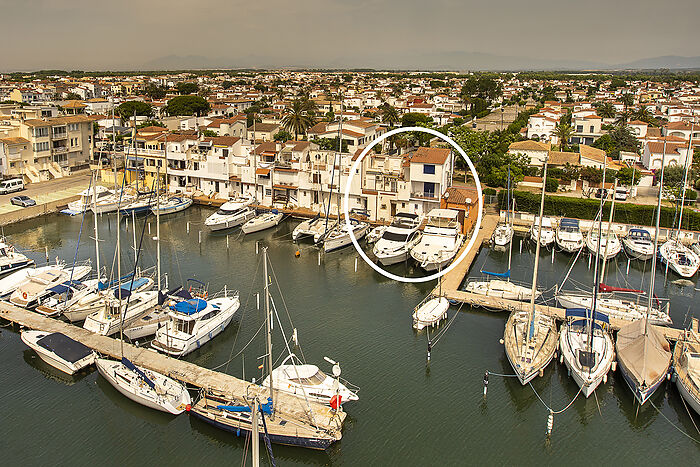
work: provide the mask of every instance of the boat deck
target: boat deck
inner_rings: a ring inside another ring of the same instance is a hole
[[[259,394],[265,401],[270,390],[224,373],[211,370],[186,361],[168,357],[149,348],[138,347],[124,342],[124,355],[135,364],[174,378],[196,387],[208,389],[240,398],[246,394],[253,395]],[[0,318],[27,328],[49,332],[58,332],[100,353],[117,359],[121,358],[120,343],[118,339],[96,334],[66,322],[51,318],[17,307],[5,302],[0,302]],[[309,409],[312,411],[315,424],[319,428],[336,434],[338,440],[341,436],[340,431],[346,416],[346,412],[335,412],[330,407],[298,398],[275,390],[276,415],[289,421],[291,435],[294,430],[313,431]]]

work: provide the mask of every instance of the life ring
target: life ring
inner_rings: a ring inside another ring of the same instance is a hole
[[[27,292],[23,292],[22,295],[23,299],[27,299],[28,295],[27,296]]]

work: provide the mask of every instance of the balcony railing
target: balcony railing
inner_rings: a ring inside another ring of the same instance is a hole
[[[65,146],[59,146],[57,147],[53,147],[52,149],[52,153],[55,154],[63,154],[68,152],[68,148]]]
[[[412,192],[411,194],[411,198],[422,199],[433,200],[437,201],[439,199],[438,198],[435,192]]]

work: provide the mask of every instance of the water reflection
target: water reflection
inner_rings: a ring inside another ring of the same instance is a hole
[[[80,371],[73,375],[70,375],[55,368],[44,361],[31,349],[27,349],[23,351],[24,361],[31,367],[38,371],[45,377],[50,380],[58,382],[66,385],[71,386],[82,380],[88,375],[94,371],[94,367],[90,366]]]

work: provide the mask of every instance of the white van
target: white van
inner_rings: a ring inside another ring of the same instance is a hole
[[[19,179],[12,179],[0,181],[0,194],[5,194],[14,192],[19,191],[24,189],[24,184],[23,180]]]
[[[615,194],[615,199],[619,201],[624,201],[628,199],[629,195],[629,191],[625,188],[617,188]]]

